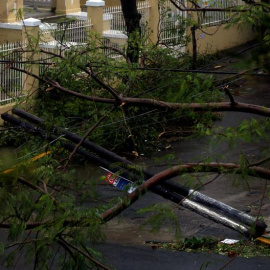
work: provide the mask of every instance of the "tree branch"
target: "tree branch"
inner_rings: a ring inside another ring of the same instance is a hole
[[[108,115],[116,109],[116,107],[113,107],[106,115],[102,116],[99,120],[93,127],[89,129],[81,140],[76,146],[72,152],[69,156],[67,161],[64,166],[63,169],[64,171],[66,168],[66,167],[74,154],[76,153],[78,149],[83,143],[86,139],[99,125],[104,119],[108,117]]]
[[[60,241],[61,241],[67,246],[68,246],[76,251],[80,253],[95,264],[96,266],[101,267],[101,268],[106,270],[110,270],[109,268],[102,264],[98,261],[96,260],[92,257],[91,257],[87,254],[81,250],[79,249],[75,246],[71,244],[65,240],[61,236],[59,237]]]
[[[207,172],[228,173],[239,173],[240,175],[242,169],[244,169],[248,176],[259,177],[270,181],[270,170],[265,168],[256,166],[248,167],[243,168],[241,165],[232,163],[218,163],[214,162],[212,163],[188,163],[172,167],[159,173],[155,175],[145,182],[140,186],[133,192],[119,203],[114,206],[108,210],[101,214],[101,218],[105,223],[120,213],[128,207],[138,199],[141,195],[146,193],[150,189],[162,182],[176,176],[187,173]],[[43,223],[36,223],[26,224],[26,230],[30,230],[38,227],[42,225],[48,225],[53,221],[48,221]],[[66,220],[63,224],[63,226],[78,226],[80,221],[76,221]],[[11,226],[11,224],[0,224],[0,228],[4,228],[9,229]],[[88,226],[88,224],[85,225]]]
[[[243,103],[237,102],[233,107],[231,102],[221,102],[199,103],[175,103],[157,100],[153,99],[141,98],[131,98],[121,98],[121,101],[124,106],[136,106],[143,107],[141,106],[161,108],[176,110],[181,110],[188,109],[196,111],[194,112],[213,111],[211,112],[225,111],[244,112],[263,116],[270,117],[270,108],[265,107],[252,104]],[[11,69],[17,70],[32,76],[49,85],[59,90],[82,99],[88,100],[93,102],[97,102],[111,104],[115,104],[115,99],[104,98],[93,96],[88,96],[68,89],[61,86],[57,82],[48,81],[40,77],[21,69],[15,67],[11,67]]]
[[[114,217],[119,214],[133,203],[140,198],[140,196],[146,193],[150,189],[162,182],[169,179],[184,173],[209,172],[216,172],[221,173],[233,171],[239,174],[243,168],[240,165],[232,163],[188,163],[181,165],[172,167],[159,173],[155,175],[145,182],[140,186],[133,192],[119,203],[114,206],[101,214],[102,219],[106,222]],[[255,166],[253,167],[245,168],[247,171],[247,175],[264,178],[265,179],[270,180],[270,170],[260,167]]]

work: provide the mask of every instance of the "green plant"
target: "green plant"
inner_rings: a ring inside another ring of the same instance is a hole
[[[1,168],[0,181],[1,213],[0,222],[2,227],[8,228],[8,238],[1,243],[1,258],[8,267],[15,264],[22,254],[24,254],[25,262],[32,263],[35,269],[48,269],[53,261],[62,269],[83,269],[92,266],[102,267],[96,260],[101,259],[100,255],[93,247],[93,243],[105,241],[105,238],[101,230],[101,220],[99,216],[100,211],[104,211],[105,207],[103,205],[89,208],[85,206],[85,202],[89,202],[96,198],[95,189],[95,181],[79,177],[73,169],[64,173],[61,171],[57,170],[59,163],[50,156],[46,155],[40,159],[22,162],[8,170]]]

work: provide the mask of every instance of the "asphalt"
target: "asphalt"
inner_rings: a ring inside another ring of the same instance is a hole
[[[211,270],[224,269],[224,267],[229,270],[238,270],[243,269],[247,270],[264,269],[264,270],[269,269],[270,259],[263,257],[258,257],[250,259],[242,258],[240,257],[232,258],[215,254],[197,253],[190,253],[184,252],[163,250],[159,249],[153,250],[149,247],[141,246],[130,246],[106,243],[106,246],[100,246],[99,250],[103,252],[108,263],[111,264],[111,269],[124,270],[138,270],[136,269],[145,270],[153,269],[158,270],[199,270],[204,269]]]

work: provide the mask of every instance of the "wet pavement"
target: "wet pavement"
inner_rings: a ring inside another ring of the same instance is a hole
[[[249,270],[261,269],[265,270],[269,269],[270,258],[260,257],[249,259],[238,257],[234,259],[215,254],[199,253],[192,253],[173,251],[163,250],[159,249],[155,250],[145,246],[133,246],[129,245],[108,243],[105,248],[101,247],[99,249],[104,253],[107,260],[111,265],[111,269],[124,270],[130,269],[131,270],[147,270],[151,269],[160,270],[202,270],[200,269],[215,270],[219,269],[238,270],[242,269]]]

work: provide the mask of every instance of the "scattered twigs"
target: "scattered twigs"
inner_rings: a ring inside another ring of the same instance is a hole
[[[270,160],[270,157],[266,157],[268,158],[265,158],[256,162],[249,164],[246,166],[249,167],[258,166]]]
[[[109,268],[102,264],[98,261],[81,250],[79,249],[75,246],[68,242],[60,236],[59,239],[63,244],[64,242],[64,245],[69,247],[77,252],[81,254],[86,258],[92,262],[97,266],[105,270],[110,270]]]
[[[117,94],[113,88],[106,84],[96,76],[95,71],[94,73],[93,69],[89,63],[87,66],[89,69],[90,70],[85,69],[85,73],[86,72],[101,86],[105,89],[114,97],[116,102],[121,103],[121,99],[119,95]]]
[[[45,193],[43,189],[42,189],[38,186],[35,185],[21,177],[19,177],[18,180],[18,182],[24,185],[29,187],[34,190],[38,191],[42,193]]]
[[[65,164],[63,168],[64,171],[66,168],[66,167],[75,153],[76,153],[78,149],[86,139],[100,124],[103,120],[107,118],[110,114],[111,113],[117,108],[115,107],[113,107],[107,114],[102,116],[94,126],[89,129],[81,140],[76,146],[72,152],[69,156],[68,159]]]

